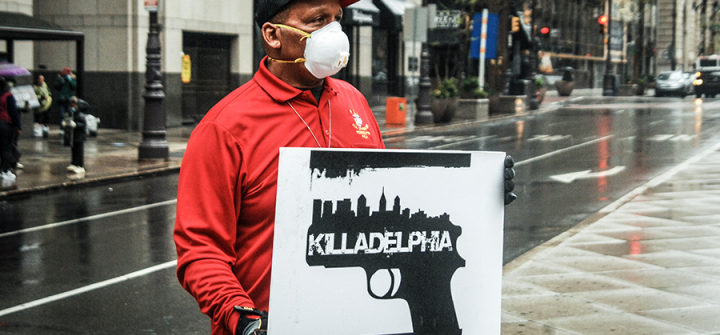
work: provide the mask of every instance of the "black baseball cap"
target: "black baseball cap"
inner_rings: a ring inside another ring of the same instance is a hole
[[[282,10],[286,5],[293,1],[301,1],[299,0],[257,0],[255,7],[255,18],[256,24],[260,27],[271,18],[276,14]],[[360,0],[339,0],[341,7],[344,8]]]

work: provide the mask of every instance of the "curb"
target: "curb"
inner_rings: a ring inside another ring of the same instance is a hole
[[[51,184],[27,188],[22,189],[18,189],[0,192],[0,200],[24,196],[33,193],[43,192],[58,189],[79,187],[95,185],[100,185],[106,183],[124,180],[130,180],[137,179],[146,176],[162,175],[179,172],[181,166],[174,166],[158,168],[154,168],[140,171],[123,173],[112,175],[102,176],[74,181],[69,181],[55,184]]]

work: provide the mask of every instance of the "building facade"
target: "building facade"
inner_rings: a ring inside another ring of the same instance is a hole
[[[167,127],[196,123],[219,100],[234,89],[250,80],[264,55],[258,29],[253,20],[253,12],[254,0],[175,0],[161,2],[158,15],[161,26],[162,70],[165,94],[164,107]],[[101,118],[101,127],[134,130],[142,129],[144,102],[142,97],[145,83],[146,46],[149,27],[149,15],[142,0],[0,0],[0,12],[19,13],[39,22],[84,34],[82,58],[82,96],[92,107],[92,113]],[[355,85],[366,97],[371,104],[384,104],[386,95],[404,95],[406,71],[402,38],[402,19],[405,8],[417,5],[406,0],[362,0],[346,9],[342,24],[350,39],[352,55],[349,66],[336,76]],[[64,67],[78,68],[77,45],[71,41],[24,40],[17,39],[3,44],[0,39],[0,59],[11,60],[35,73],[42,73],[50,83]]]

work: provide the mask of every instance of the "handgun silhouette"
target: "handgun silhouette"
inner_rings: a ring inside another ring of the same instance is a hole
[[[451,280],[456,269],[465,266],[465,260],[458,255],[455,245],[462,228],[451,223],[447,214],[436,217],[428,217],[422,210],[410,215],[410,209],[400,210],[400,200],[397,196],[392,211],[387,211],[384,190],[378,212],[370,213],[364,194],[358,199],[357,214],[352,211],[350,198],[338,201],[336,213],[332,213],[333,205],[331,201],[314,200],[313,221],[308,230],[308,239],[306,261],[309,266],[323,266],[327,268],[361,267],[366,271],[368,293],[375,299],[404,299],[409,305],[414,335],[458,335],[463,333],[458,324],[451,291]],[[370,280],[383,270],[387,271],[390,282],[388,289],[382,292],[374,292]]]

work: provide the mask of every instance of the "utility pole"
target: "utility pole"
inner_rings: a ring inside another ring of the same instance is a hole
[[[615,96],[614,84],[615,78],[613,71],[611,59],[612,23],[612,0],[607,0],[607,28],[606,45],[607,51],[605,63],[605,72],[603,80],[603,96]]]
[[[145,101],[144,116],[144,120],[142,134],[142,141],[138,147],[139,160],[169,159],[169,147],[166,140],[165,115],[163,108],[163,102],[165,95],[163,90],[161,68],[161,46],[159,36],[160,27],[158,22],[159,0],[154,1],[145,1],[145,7],[149,12],[150,18],[149,22],[150,24],[146,49],[146,79],[145,90],[143,97]]]

